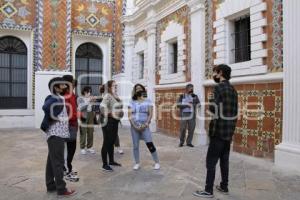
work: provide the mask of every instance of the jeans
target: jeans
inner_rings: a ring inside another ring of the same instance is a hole
[[[65,168],[67,172],[72,172],[73,168],[72,163],[76,150],[77,142],[75,138],[75,140],[71,139],[67,139],[66,141],[65,158]],[[69,127],[70,135],[77,135],[78,127],[72,126]]]
[[[215,177],[216,165],[219,159],[220,159],[220,165],[222,181],[221,181],[220,185],[223,189],[227,189],[228,187],[229,166],[229,160],[231,141],[228,141],[220,139],[216,137],[211,137],[209,145],[206,160],[207,173],[205,191],[208,192],[213,193],[213,189]]]
[[[135,128],[131,127],[131,132],[133,144],[133,152],[135,163],[140,163],[139,150],[139,142],[141,139],[144,140],[152,156],[153,160],[157,163],[159,162],[158,155],[155,147],[152,141],[152,136],[149,128],[147,128],[142,132],[138,132]]]

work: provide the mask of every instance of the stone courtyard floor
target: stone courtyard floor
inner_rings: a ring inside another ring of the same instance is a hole
[[[114,173],[105,173],[100,170],[101,163],[100,150],[102,139],[100,130],[96,130],[95,141],[95,148],[97,152],[95,155],[80,155],[78,148],[75,156],[74,165],[80,176],[80,181],[76,183],[68,183],[68,187],[76,189],[79,194],[68,199],[85,200],[180,200],[187,200],[200,199],[193,196],[192,192],[204,186],[205,176],[205,157],[207,147],[187,148],[189,147],[177,148],[178,140],[159,134],[154,134],[154,141],[157,147],[162,167],[160,171],[153,171],[151,158],[144,144],[141,141],[141,155],[142,169],[138,171],[132,171],[132,150],[131,137],[128,129],[121,128],[120,132],[121,144],[126,153],[121,156],[116,154],[116,160],[122,163],[123,168],[116,168]],[[0,200],[30,200],[57,199],[56,194],[49,194],[45,193],[44,173],[47,151],[46,141],[43,134],[38,130],[12,130],[0,130],[0,156],[1,160],[0,171]],[[232,152],[230,160],[230,195],[225,196],[215,191],[215,199],[226,200],[300,200],[300,174],[295,172],[289,172],[276,169],[271,161],[253,158]],[[216,176],[216,184],[220,181],[219,169]]]

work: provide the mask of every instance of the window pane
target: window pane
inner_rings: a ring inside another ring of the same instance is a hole
[[[12,54],[11,56],[12,60],[11,59],[11,64],[13,68],[25,68],[26,70],[27,66],[27,56],[25,55]]]
[[[251,52],[250,29],[250,17],[248,16],[246,17],[245,17],[235,21],[235,47],[234,51],[235,53],[235,63],[247,61],[251,59]]]
[[[12,97],[26,97],[27,95],[27,84],[12,84]]]
[[[0,68],[5,67],[9,68],[7,67],[9,67],[9,56],[10,58],[9,54],[1,53],[0,54]]]
[[[9,86],[9,84],[7,83],[0,83],[0,89],[1,87],[0,92],[0,97],[8,97],[9,95],[9,89],[10,91]]]
[[[6,82],[10,81],[9,69],[7,68],[0,68],[0,82]]]
[[[25,68],[24,70],[20,69],[13,69],[11,70],[12,72],[12,82],[19,83],[27,83],[27,71]]]
[[[96,59],[89,59],[90,63],[89,64],[89,69],[92,71],[98,71],[100,72],[102,67],[101,64],[102,60]]]

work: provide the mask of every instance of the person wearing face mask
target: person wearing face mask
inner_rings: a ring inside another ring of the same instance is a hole
[[[141,139],[144,140],[150,152],[155,163],[154,166],[154,170],[159,170],[160,166],[157,152],[156,148],[153,143],[152,139],[152,135],[149,128],[151,121],[153,113],[153,109],[152,102],[146,98],[146,90],[143,85],[138,84],[134,86],[132,100],[129,105],[128,110],[128,115],[131,125],[131,132],[133,144],[133,152],[135,163],[133,169],[137,171],[140,167],[139,146],[139,142]]]
[[[223,65],[216,66],[213,70],[213,79],[218,84],[214,87],[212,95],[209,98],[210,105],[209,110],[213,116],[209,126],[209,138],[210,140],[206,160],[207,173],[205,191],[197,191],[193,193],[195,196],[207,198],[214,198],[213,189],[215,177],[216,164],[220,159],[220,164],[221,176],[222,180],[220,184],[215,188],[220,192],[227,195],[229,191],[228,188],[229,160],[230,148],[232,139],[235,129],[238,116],[238,95],[236,91],[229,81],[231,76],[231,69],[229,66],[222,64]]]
[[[91,97],[92,89],[92,88],[88,86],[85,86],[82,90],[81,94],[83,95],[77,99],[78,109],[78,110],[81,114],[80,121],[81,121],[80,130],[80,142],[81,154],[84,155],[88,152],[88,153],[95,154],[95,150],[93,148],[92,150],[93,144],[94,124],[95,114],[92,109],[93,105],[95,101],[95,97]]]
[[[118,125],[124,114],[123,109],[123,104],[121,100],[118,96],[116,92],[116,88],[117,86],[115,81],[111,80],[105,84],[104,88],[104,95],[102,101],[100,105],[100,109],[103,114],[104,119],[102,121],[103,143],[101,153],[103,163],[102,170],[105,171],[112,172],[113,170],[110,166],[121,167],[121,164],[114,161],[114,145],[117,139],[118,135]],[[108,164],[107,154],[109,157],[109,162]]]
[[[64,180],[64,157],[65,139],[70,137],[68,117],[65,100],[63,96],[66,86],[63,78],[57,77],[50,80],[48,86],[52,95],[47,96],[45,100],[44,104],[42,108],[45,114],[41,125],[41,129],[46,133],[48,146],[48,155],[46,167],[46,184],[47,192],[51,193],[53,192],[57,192],[58,196],[63,196],[68,197],[77,193],[73,190],[68,190],[66,187],[66,183]]]
[[[197,109],[200,105],[200,102],[198,96],[194,93],[192,84],[188,84],[186,87],[186,92],[179,97],[177,101],[177,106],[180,110],[180,119],[181,117],[180,124],[180,140],[179,147],[181,147],[184,145],[186,134],[186,129],[188,129],[188,136],[186,142],[187,146],[192,147],[194,147],[192,143],[195,128],[196,124],[196,117]]]

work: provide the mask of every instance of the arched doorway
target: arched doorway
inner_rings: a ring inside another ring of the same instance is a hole
[[[76,79],[79,80],[79,86],[81,90],[83,86],[88,86],[92,87],[93,93],[93,95],[98,95],[99,93],[99,85],[102,84],[103,62],[103,55],[101,49],[96,45],[92,43],[84,43],[78,47],[76,51],[75,64],[75,69]],[[82,78],[78,77],[80,76],[84,77]]]
[[[19,39],[15,37],[11,36],[6,36],[1,38],[0,39],[0,100],[0,109],[27,109],[27,83],[28,85],[27,74],[28,69],[27,62],[27,48],[25,44]]]

